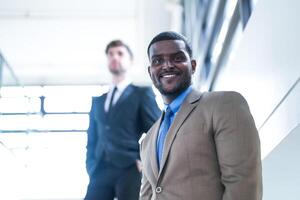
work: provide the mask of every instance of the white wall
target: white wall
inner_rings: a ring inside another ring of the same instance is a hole
[[[300,163],[300,150],[299,146],[300,136],[300,126],[298,125],[296,129],[295,129],[281,142],[279,146],[275,148],[271,154],[263,161],[264,177],[264,200],[299,200],[300,194],[300,179],[299,175]]]
[[[143,78],[146,73],[147,80],[150,84],[151,81],[148,75],[147,68],[149,64],[147,54],[147,48],[149,43],[155,35],[163,31],[166,31],[172,29],[172,25],[173,21],[172,19],[172,15],[173,10],[170,9],[169,6],[171,3],[167,0],[152,0],[150,1],[146,0],[138,1],[138,11],[139,9],[138,16],[137,28],[138,36],[137,41],[143,41],[138,45],[140,45],[138,49],[140,49],[139,55],[138,59],[142,59],[139,63],[144,66],[139,66],[139,70],[134,72],[133,76],[135,81],[144,83],[146,81],[141,78],[141,74]]]
[[[300,140],[292,141],[298,144],[294,149],[289,149],[289,145],[284,145],[280,142],[298,126],[300,122],[300,59],[299,55],[300,49],[300,36],[299,15],[300,2],[296,0],[289,0],[285,1],[275,0],[259,0],[253,12],[240,43],[233,61],[221,70],[216,80],[214,90],[233,90],[241,92],[247,99],[259,130],[261,139],[263,164],[264,184],[265,191],[264,199],[271,200],[282,199],[283,190],[275,190],[282,186],[277,184],[285,184],[292,191],[299,190],[300,184],[294,184],[296,180],[300,180],[299,170],[300,168],[300,162],[293,159],[300,147]],[[294,175],[287,178],[284,173],[280,175],[272,168],[279,163],[284,163],[288,166],[294,166],[288,171]],[[285,192],[285,199],[300,199],[300,194],[296,192],[294,197],[288,197],[289,193]],[[295,134],[299,134],[299,127]],[[280,154],[283,150],[286,154]]]
[[[169,8],[169,4],[176,4],[175,0],[112,0],[108,1],[102,0],[45,0],[41,1],[27,0],[25,4],[24,0],[0,0],[0,51],[13,70],[20,81],[25,85],[82,85],[106,84],[111,82],[111,77],[107,67],[106,57],[104,51],[108,42],[115,39],[123,39],[132,49],[135,57],[132,71],[133,81],[143,84],[150,84],[150,79],[147,72],[147,65],[146,48],[150,39],[156,34],[161,31],[170,29],[173,23],[171,19],[176,12]],[[16,85],[15,81],[6,71],[3,75],[2,84],[7,85]]]

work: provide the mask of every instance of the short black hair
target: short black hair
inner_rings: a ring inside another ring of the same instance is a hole
[[[157,42],[167,40],[180,40],[184,42],[185,44],[186,49],[190,57],[192,57],[192,49],[189,42],[186,37],[176,32],[172,31],[165,31],[160,33],[153,38],[149,44],[147,50],[148,58],[149,56],[149,50],[151,45]]]
[[[107,55],[110,48],[122,46],[125,47],[129,54],[131,59],[133,59],[133,53],[129,46],[121,40],[117,39],[119,40],[114,40],[107,44],[109,45],[106,46],[105,52]]]

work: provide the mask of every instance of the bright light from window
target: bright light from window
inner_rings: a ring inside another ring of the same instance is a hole
[[[20,173],[16,159],[10,151],[1,143],[0,144],[0,178],[0,186],[1,190],[0,195],[0,199],[7,200],[15,200],[19,199],[20,191],[20,185],[21,187],[20,180]]]
[[[221,28],[220,33],[217,40],[215,47],[213,51],[212,58],[212,62],[215,63],[216,63],[222,50],[224,41],[226,37],[231,19],[236,6],[237,6],[237,0],[231,0],[233,1],[228,1],[228,3],[226,5],[224,13],[224,20]]]
[[[0,114],[0,130],[27,130],[29,127],[29,120],[30,122],[29,116],[23,115],[8,115],[2,116]]]
[[[100,86],[96,85],[98,86],[45,86],[43,89],[43,96],[50,97],[62,97],[62,98],[70,96],[77,97],[99,96],[108,91],[109,87],[110,86]]]
[[[1,188],[0,197],[6,200],[15,199],[13,195],[18,194],[21,199],[79,199],[84,197],[88,182],[88,177],[85,169],[86,139],[86,133],[82,132],[76,133],[69,132],[65,133],[36,133],[24,134],[18,133],[0,134],[0,139],[14,154],[16,158],[8,154],[8,150],[4,152],[0,147],[0,158],[1,162],[0,169],[0,184]],[[19,168],[15,168],[14,158],[19,162]],[[17,186],[19,182],[21,187],[19,192]],[[3,188],[11,190],[3,192]]]
[[[19,130],[31,131],[38,130],[42,131],[53,130],[87,130],[89,118],[88,114],[52,114],[50,115],[46,115],[43,117],[39,115],[10,115],[0,116],[0,123],[1,127],[0,130]]]
[[[20,113],[35,112],[39,112],[40,110],[40,100],[39,98],[15,97],[9,97],[7,98],[0,98],[0,111],[3,113]]]
[[[1,87],[1,97],[22,97],[26,96],[25,91],[23,87]]]
[[[89,117],[88,114],[65,114],[67,115],[61,114],[52,114],[50,115],[46,115],[42,118],[41,118],[39,123],[34,126],[34,129],[43,130],[87,130],[89,121]]]
[[[258,0],[252,0],[252,3],[253,7],[257,4]]]
[[[0,106],[0,142],[3,142],[8,148],[5,155],[0,147],[0,199],[10,200],[25,199],[79,199],[84,197],[88,182],[88,177],[85,169],[86,147],[86,132],[77,132],[87,130],[89,121],[89,114],[72,114],[72,112],[84,112],[88,113],[90,109],[92,96],[99,96],[108,90],[108,86],[58,86],[36,87],[31,86],[29,87],[2,87],[1,91]],[[46,112],[62,113],[60,114],[47,114],[43,116],[39,114],[41,106],[40,95],[45,97],[44,107]],[[14,154],[8,154],[11,150]],[[10,131],[6,134],[4,131]],[[19,133],[12,133],[14,131]]]
[[[45,111],[48,112],[89,112],[91,107],[91,102],[92,98],[89,96],[79,96],[77,97],[68,97],[64,98],[58,97],[49,97],[45,98]]]

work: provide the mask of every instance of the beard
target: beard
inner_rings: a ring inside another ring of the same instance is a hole
[[[124,70],[120,70],[110,69],[111,74],[116,75],[120,75],[124,73]]]
[[[159,91],[162,95],[167,96],[176,96],[178,95],[190,86],[192,81],[191,80],[191,76],[185,76],[183,77],[182,77],[181,81],[176,83],[172,88],[168,88],[159,80],[157,80],[154,84],[155,86]]]
[[[126,71],[123,66],[119,65],[114,67],[109,67],[109,72],[110,70],[111,74],[116,75],[117,75],[117,76],[125,73]]]

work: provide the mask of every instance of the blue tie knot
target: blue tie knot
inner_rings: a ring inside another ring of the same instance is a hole
[[[168,106],[166,109],[164,118],[169,118],[170,119],[173,113],[170,107]]]

